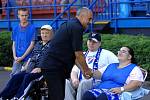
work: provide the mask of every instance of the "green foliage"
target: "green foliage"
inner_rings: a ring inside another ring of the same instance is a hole
[[[10,32],[1,32],[0,35],[0,66],[8,66],[12,65],[12,51],[11,46],[12,48],[11,34]]]
[[[123,35],[114,35],[106,34],[102,34],[101,39],[102,37],[102,48],[108,49],[116,54],[117,54],[117,51],[121,48],[119,47],[125,46],[129,46],[133,48],[134,49],[138,64],[142,67],[148,70],[150,70],[150,41],[150,37],[143,36],[139,36]],[[0,66],[11,66],[12,64],[13,59],[12,58],[12,48],[11,33],[9,32],[1,32],[0,35]],[[87,34],[85,34],[83,38],[83,49],[86,50],[87,48],[86,44],[87,38]]]
[[[115,53],[116,55],[117,53],[117,51],[123,46],[130,46],[134,50],[136,58],[137,61],[139,66],[143,67],[145,69],[150,70],[150,37],[143,36],[139,36],[125,35],[116,35],[106,34],[102,34],[101,39],[102,37],[102,48],[107,49]],[[85,34],[84,39],[84,47],[83,45],[84,51],[87,47],[86,46],[86,42],[85,42],[87,39],[87,34]]]

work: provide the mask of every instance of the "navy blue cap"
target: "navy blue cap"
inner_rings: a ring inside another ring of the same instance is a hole
[[[89,36],[89,38],[87,39],[92,40],[96,42],[100,42],[101,41],[101,37],[100,34],[96,33],[90,33]]]

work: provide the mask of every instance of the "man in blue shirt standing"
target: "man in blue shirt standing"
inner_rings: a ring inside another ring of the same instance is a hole
[[[19,72],[20,72],[21,68],[26,62],[30,56],[32,50],[34,46],[36,37],[35,27],[27,21],[29,14],[29,13],[28,9],[24,8],[20,8],[19,10],[18,8],[18,18],[20,19],[20,23],[16,26],[13,28],[12,37],[13,44],[12,47],[14,61],[13,64],[12,71],[11,75],[13,75]]]

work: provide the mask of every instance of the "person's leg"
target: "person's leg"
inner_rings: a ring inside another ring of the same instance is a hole
[[[96,100],[96,98],[91,92],[87,91],[86,91],[83,96],[82,99],[83,100]],[[102,100],[104,99],[99,99]]]
[[[65,99],[63,100],[75,100],[76,92],[72,85],[71,86],[71,82],[70,81],[66,79],[65,90]]]
[[[92,89],[92,79],[88,79],[90,80],[81,80],[78,87],[77,92],[76,100],[82,100],[82,97],[83,95],[87,90]]]
[[[16,74],[20,72],[21,70],[22,64],[20,63],[16,63],[15,61],[13,62],[12,71],[10,75],[11,77]]]
[[[47,71],[41,71],[43,72],[43,76],[45,77],[48,87],[48,100],[64,100],[65,92],[65,82],[64,71],[60,70],[58,71],[54,70],[51,70]]]
[[[21,85],[16,94],[15,97],[19,98],[23,95],[24,91],[31,81],[40,77],[41,77],[42,74],[40,73],[29,73],[25,75],[22,83],[21,84]]]
[[[11,72],[10,76],[12,76],[20,72],[21,72],[22,65],[23,66],[28,62],[24,62],[16,63],[14,60],[12,68],[12,72]]]
[[[108,100],[107,97],[108,96],[104,93],[102,93],[95,99],[98,100]]]
[[[0,93],[0,97],[7,98],[5,99],[10,99],[15,95],[21,84],[23,80],[23,78],[26,73],[25,72],[21,72],[21,73],[16,74],[11,78],[2,92]]]

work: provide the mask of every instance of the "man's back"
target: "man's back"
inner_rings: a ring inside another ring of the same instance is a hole
[[[46,62],[52,65],[56,64],[57,63],[59,67],[59,65],[58,63],[60,63],[60,65],[64,64],[65,64],[65,66],[69,68],[70,66],[70,71],[75,61],[75,56],[74,52],[80,50],[82,50],[82,34],[84,30],[82,26],[78,20],[79,19],[75,19],[70,22],[63,23],[60,27],[56,32],[53,39],[52,39],[50,47],[48,50],[48,54],[44,57],[46,58],[48,55],[52,57],[53,59],[54,57],[53,61]],[[47,68],[50,67],[46,65],[45,67]]]

